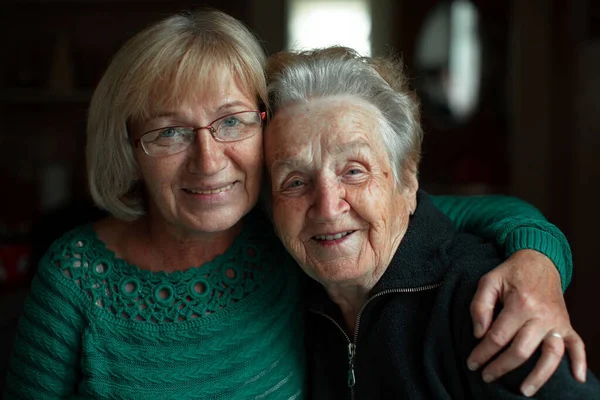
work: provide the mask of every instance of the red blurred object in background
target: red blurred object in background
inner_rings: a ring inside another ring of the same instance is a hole
[[[30,275],[30,267],[31,246],[27,244],[17,243],[10,244],[0,244],[0,286],[11,288],[15,288],[24,285],[28,282]]]

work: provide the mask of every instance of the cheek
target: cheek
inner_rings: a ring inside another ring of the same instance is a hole
[[[246,176],[247,179],[254,181],[259,181],[262,176],[263,162],[262,135],[257,135],[257,137],[252,138],[247,142],[240,142],[238,145],[231,148],[230,156]]]
[[[378,223],[387,219],[393,211],[391,205],[393,196],[392,189],[386,181],[374,180],[363,185],[355,187],[348,191],[348,200],[353,210],[362,218],[371,223]]]
[[[159,188],[165,186],[170,186],[175,179],[181,163],[180,158],[169,157],[158,160],[138,160],[140,175],[146,186],[150,188]]]
[[[299,201],[291,200],[287,198],[279,196],[275,196],[272,203],[274,220],[276,227],[282,236],[287,237],[294,237],[298,235],[304,222],[304,216],[306,213],[306,208],[303,202]]]

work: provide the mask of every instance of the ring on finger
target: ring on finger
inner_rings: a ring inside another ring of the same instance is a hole
[[[557,332],[552,332],[548,334],[547,337],[554,337],[562,340],[563,339],[562,335],[561,335]]]

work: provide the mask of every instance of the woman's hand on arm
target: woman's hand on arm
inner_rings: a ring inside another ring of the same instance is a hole
[[[566,288],[571,278],[572,263],[570,247],[566,239],[557,227],[547,221],[535,207],[515,197],[504,196],[457,197],[449,196],[431,196],[435,203],[455,224],[458,230],[470,232],[492,241],[500,248],[504,249],[509,259],[482,278],[471,307],[475,334],[483,339],[467,359],[474,368],[484,365],[501,351],[501,355],[483,369],[483,375],[495,379],[518,367],[542,344],[542,355],[534,369],[521,386],[522,391],[532,385],[537,390],[554,371],[566,348],[570,356],[573,375],[581,380],[586,370],[584,343],[571,326],[561,290]],[[494,307],[500,302],[505,306],[493,323]],[[552,333],[560,334],[564,340],[549,335]]]
[[[474,335],[482,340],[471,353],[468,359],[469,369],[476,369],[485,364],[496,355],[499,355],[482,370],[482,375],[486,381],[494,380],[524,363],[541,344],[542,354],[535,367],[522,384],[521,391],[528,395],[532,395],[547,381],[557,368],[566,348],[571,360],[572,374],[581,382],[585,381],[587,365],[584,344],[582,340],[572,327],[561,290],[561,278],[556,267],[548,257],[534,250],[519,250],[480,280],[477,292],[471,304],[471,314],[473,321]],[[494,308],[499,301],[503,304],[502,310],[494,321]]]

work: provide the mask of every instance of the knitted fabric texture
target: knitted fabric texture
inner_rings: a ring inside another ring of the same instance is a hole
[[[55,242],[42,262],[20,322],[7,380],[7,398],[53,399],[71,395],[82,398],[123,399],[301,399],[304,381],[303,336],[299,271],[268,229],[264,232],[267,221],[249,217],[245,224],[243,232],[225,254],[204,265],[181,272],[158,273],[142,270],[116,257],[97,237],[91,225],[79,227]]]
[[[567,239],[557,227],[549,222],[534,206],[514,197],[498,195],[486,196],[429,196],[435,205],[452,220],[458,231],[471,233],[482,237],[494,243],[504,249],[506,258],[518,250],[527,249],[535,250],[545,255],[552,260],[561,275],[562,289],[566,290],[571,280],[573,264],[571,250]]]

